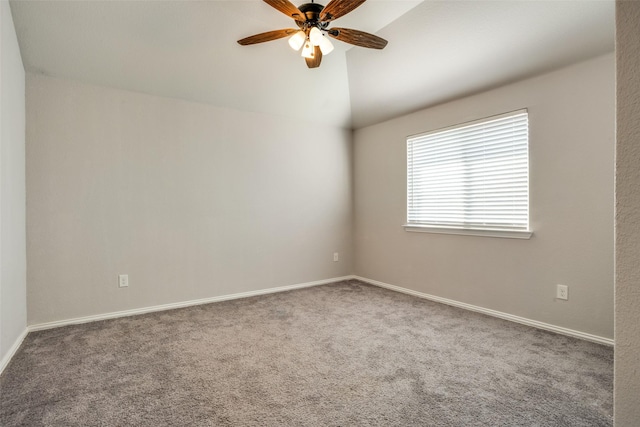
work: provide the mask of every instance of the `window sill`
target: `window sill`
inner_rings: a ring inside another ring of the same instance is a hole
[[[403,226],[406,232],[418,232],[442,234],[464,235],[490,237],[500,238],[523,239],[530,239],[533,233],[532,231],[509,230],[493,229],[480,229],[464,228],[444,227],[410,224],[405,224]]]

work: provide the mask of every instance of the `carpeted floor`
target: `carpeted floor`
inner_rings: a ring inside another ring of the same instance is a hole
[[[0,426],[560,426],[612,426],[613,348],[561,336],[353,281],[275,294],[31,333],[0,379]]]

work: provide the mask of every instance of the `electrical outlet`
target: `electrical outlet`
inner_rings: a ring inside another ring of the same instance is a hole
[[[557,286],[556,293],[556,297],[557,299],[568,300],[568,286],[559,284]]]
[[[118,279],[119,287],[128,287],[129,285],[129,280],[128,275],[124,274],[122,274],[118,276]]]
[[[333,255],[333,260],[334,262],[338,262],[339,260],[339,253],[337,252],[336,251]]]

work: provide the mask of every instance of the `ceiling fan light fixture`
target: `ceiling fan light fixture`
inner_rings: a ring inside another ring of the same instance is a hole
[[[319,43],[319,47],[323,55],[327,55],[334,50],[334,47],[330,40],[327,37],[323,36],[320,41]]]
[[[311,42],[307,40],[304,45],[303,49],[302,50],[301,56],[305,58],[313,58],[314,56],[314,48],[311,43]]]
[[[333,43],[328,39],[332,38],[353,45],[373,49],[383,49],[387,44],[387,40],[377,36],[363,31],[347,28],[339,28],[331,26],[335,20],[349,13],[367,1],[365,0],[330,0],[326,6],[316,3],[312,0],[297,7],[289,0],[262,0],[267,4],[295,21],[297,28],[287,28],[260,33],[238,40],[239,45],[246,46],[286,38],[293,49],[301,52],[301,56],[305,58],[305,62],[308,68],[319,68],[323,57],[334,50]]]
[[[294,34],[294,35],[290,37],[288,42],[292,49],[296,50],[297,51],[305,44],[306,36],[304,31],[299,31]]]
[[[317,27],[312,27],[309,33],[309,39],[310,41],[313,46],[319,46],[321,42],[324,37],[322,33]]]

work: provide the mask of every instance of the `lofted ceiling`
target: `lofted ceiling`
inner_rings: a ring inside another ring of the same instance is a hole
[[[174,0],[102,1],[11,0],[10,4],[26,71],[111,87],[205,103],[225,108],[287,116],[331,126],[357,128],[606,53],[614,50],[614,0],[537,1],[490,1],[370,0],[348,15],[336,20],[335,26],[354,28],[374,33],[390,41],[383,51],[353,47],[334,40],[336,50],[324,58],[320,68],[309,70],[299,54],[290,49],[285,39],[244,47],[235,43],[239,38],[270,30],[295,27],[294,21],[259,0],[209,1]]]

